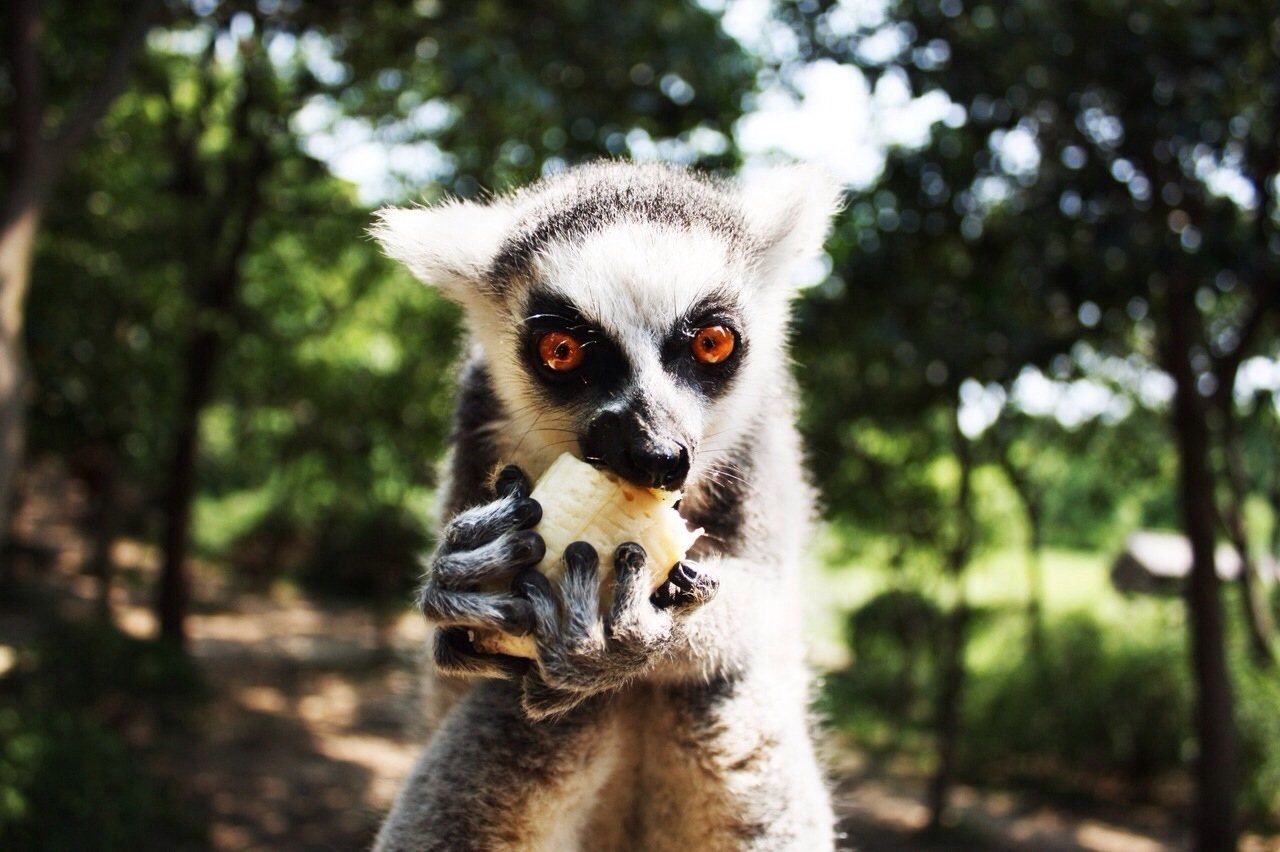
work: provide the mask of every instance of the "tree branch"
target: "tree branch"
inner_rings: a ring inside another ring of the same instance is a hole
[[[95,83],[89,94],[68,115],[50,146],[51,172],[56,174],[75,149],[79,146],[126,84],[131,67],[153,23],[153,13],[159,5],[155,0],[135,0],[116,39],[112,52],[101,71],[97,74]]]
[[[44,109],[44,80],[39,58],[39,47],[44,23],[35,0],[12,0],[6,51],[14,93],[11,124],[15,139],[13,158],[11,165],[11,177],[17,177],[30,168],[31,162],[39,147],[42,117]]]
[[[1235,347],[1229,352],[1215,359],[1214,372],[1219,383],[1217,393],[1223,398],[1215,401],[1225,408],[1229,408],[1238,369],[1271,312],[1280,304],[1280,286],[1269,280],[1256,284],[1254,302],[1239,328],[1238,337]]]
[[[39,48],[44,23],[36,0],[13,0],[9,18],[9,29],[5,43],[5,52],[14,93],[10,116],[14,142],[5,171],[4,195],[0,199],[0,233],[7,231],[10,225],[22,217],[34,203],[38,203],[42,188],[43,164],[36,161],[42,157],[41,132],[45,101],[43,70],[40,63]]]

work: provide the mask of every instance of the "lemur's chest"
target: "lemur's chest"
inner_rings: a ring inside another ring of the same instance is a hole
[[[615,696],[613,723],[604,728],[609,742],[602,742],[598,753],[608,764],[603,785],[581,803],[587,815],[579,848],[597,850],[719,849],[733,832],[734,813],[731,771],[726,771],[725,732],[712,708],[713,698],[671,691],[649,684],[638,684]]]

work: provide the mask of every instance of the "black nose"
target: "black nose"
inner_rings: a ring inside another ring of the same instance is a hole
[[[624,475],[628,478],[655,488],[674,490],[681,488],[689,472],[690,464],[688,452],[684,447],[673,442],[668,444],[642,443],[628,448],[625,452],[630,469],[638,473],[638,477]]]
[[[580,445],[585,458],[602,463],[614,472],[634,484],[646,487],[675,490],[681,487],[688,475],[691,463],[690,452],[682,442],[658,434],[635,414],[609,411],[601,414],[590,424]]]

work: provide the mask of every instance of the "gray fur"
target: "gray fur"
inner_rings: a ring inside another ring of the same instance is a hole
[[[728,195],[713,180],[689,171],[665,164],[634,165],[617,163],[598,163],[559,173],[517,194],[525,215],[492,262],[488,277],[491,287],[502,292],[511,280],[528,273],[533,258],[551,242],[577,240],[608,225],[624,222],[649,223],[684,229],[703,229],[737,246],[748,244],[751,240],[741,214],[728,203]]]
[[[461,393],[441,543],[427,562],[422,607],[437,625],[434,657],[440,675],[472,678],[433,736],[378,835],[379,850],[820,850],[833,845],[831,809],[809,736],[807,676],[800,639],[799,563],[809,532],[812,496],[802,472],[785,351],[787,273],[793,263],[816,250],[837,195],[830,182],[806,170],[777,170],[756,188],[713,182],[675,168],[612,163],[573,171],[486,206],[455,204],[438,210],[386,211],[376,232],[389,252],[465,307],[474,342]],[[531,566],[540,555],[528,485],[559,451],[581,452],[584,433],[604,409],[628,412],[654,440],[677,441],[693,458],[680,511],[709,532],[651,595],[643,549],[626,543],[615,552],[616,582],[601,607],[596,553],[584,544],[570,547],[558,590]],[[549,288],[577,306],[626,367],[616,393],[541,394],[538,373],[521,355],[524,304],[534,286]],[[712,389],[680,378],[691,370],[669,341],[711,295],[731,308],[742,351],[730,382]],[[536,661],[480,653],[471,646],[468,630],[495,628],[534,635]],[[474,223],[487,223],[500,232],[476,233]]]

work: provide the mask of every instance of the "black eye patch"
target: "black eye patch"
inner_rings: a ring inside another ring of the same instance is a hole
[[[539,380],[539,385],[548,400],[562,404],[579,403],[599,397],[611,397],[621,392],[628,382],[632,371],[631,366],[614,341],[604,332],[581,315],[577,308],[564,298],[544,292],[532,295],[526,307],[520,355],[525,368]],[[581,346],[581,360],[572,369],[556,370],[546,364],[540,345],[544,337],[553,333],[568,335]]]
[[[663,360],[668,372],[681,382],[714,400],[728,392],[746,354],[748,342],[742,332],[743,324],[740,312],[731,300],[718,297],[710,297],[692,308],[678,323],[663,345]],[[728,357],[718,363],[707,363],[694,357],[692,346],[700,329],[721,325],[733,334],[733,348]]]

